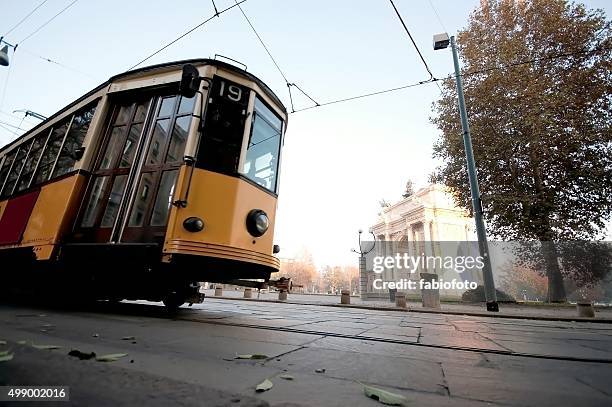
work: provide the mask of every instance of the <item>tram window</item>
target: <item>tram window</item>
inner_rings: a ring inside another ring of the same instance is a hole
[[[102,161],[100,165],[100,169],[106,169],[111,168],[114,164],[113,159],[117,156],[120,149],[122,147],[127,126],[121,125],[123,126],[117,126],[113,128]]]
[[[258,184],[274,192],[276,191],[278,162],[282,130],[282,120],[275,115],[259,98],[256,97],[251,130],[246,157],[241,173]]]
[[[85,208],[85,212],[81,222],[81,227],[90,227],[94,225],[96,215],[103,201],[103,194],[106,189],[106,186],[110,178],[109,176],[105,176],[96,178],[93,187],[89,200]]]
[[[35,137],[31,148],[22,171],[20,178],[17,185],[16,191],[21,191],[29,187],[32,176],[44,147],[46,140],[46,134],[42,134]]]
[[[135,153],[136,149],[142,130],[142,124],[133,124],[130,128],[129,134],[125,143],[120,163],[120,167],[123,168],[130,167],[134,158]]]
[[[136,123],[141,123],[145,120],[148,107],[148,104],[139,104],[137,107],[135,115],[133,122]]]
[[[160,119],[155,122],[155,126],[151,140],[147,157],[145,165],[152,165],[159,164],[161,159],[160,154],[164,153],[160,150],[166,145],[166,141],[169,136],[169,127],[170,119]]]
[[[69,122],[67,122],[57,124],[52,130],[46,145],[36,172],[34,182],[35,184],[43,182],[49,179],[54,165],[61,147]]]
[[[129,121],[130,117],[131,109],[131,105],[123,105],[125,106],[121,106],[114,123],[116,125],[126,124]]]
[[[135,201],[131,210],[131,214],[129,222],[129,227],[138,227],[143,226],[145,216],[149,203],[154,192],[155,173],[151,172],[141,174]]]
[[[158,116],[159,117],[166,117],[171,116],[174,111],[176,96],[171,96],[173,97],[169,97],[163,98]]]
[[[65,140],[52,177],[53,178],[66,174],[72,170],[77,159],[76,152],[82,145],[95,111],[97,102],[87,107],[83,111],[76,113],[73,120]]]
[[[30,141],[24,143],[20,146],[16,156],[15,161],[9,173],[4,186],[1,197],[7,197],[11,195],[22,168],[25,162],[31,143]]]
[[[158,193],[155,202],[151,219],[151,226],[166,226],[169,211],[173,197],[176,179],[178,172],[176,169],[171,171],[165,171],[162,176],[161,182],[158,189]]]
[[[10,153],[8,153],[3,165],[1,169],[0,170],[0,190],[1,190],[8,173],[14,158],[17,152],[17,148],[16,150],[14,150]]]
[[[165,162],[177,162],[182,160],[188,135],[190,125],[191,121],[191,116],[184,116],[176,119],[172,134],[172,137],[166,158]]]
[[[238,164],[243,137],[247,107],[250,93],[249,89],[218,76],[214,76],[211,88],[201,143],[198,155],[197,166],[213,171],[235,175],[238,169]]]
[[[127,175],[121,175],[115,177],[113,184],[104,214],[101,223],[101,227],[112,227],[115,221],[116,217],[118,213],[119,205],[124,192],[125,186],[127,179]]]
[[[181,97],[180,105],[179,106],[178,113],[179,115],[184,114],[189,114],[193,113],[195,98],[195,97],[191,98]]]

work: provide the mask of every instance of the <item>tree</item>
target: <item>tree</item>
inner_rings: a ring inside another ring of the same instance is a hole
[[[546,296],[546,286],[547,282],[545,277],[530,268],[518,265],[514,265],[508,267],[500,282],[500,289],[518,299],[534,301],[542,301]]]
[[[458,34],[459,50],[462,58],[465,95],[480,186],[483,211],[492,238],[541,241],[540,256],[546,261],[545,273],[548,279],[548,300],[565,301],[565,294],[555,241],[601,238],[612,209],[612,29],[602,10],[587,10],[584,5],[560,0],[490,0],[474,11],[467,27]],[[457,204],[471,212],[470,195],[454,79],[444,81],[442,98],[434,104],[432,121],[443,133],[434,146],[434,156],[445,162],[432,175],[432,181],[443,183],[450,187]]]
[[[318,273],[311,254],[307,250],[303,249],[297,255],[295,259],[286,259],[281,261],[280,276],[288,277],[291,278],[294,285],[302,286],[305,291],[314,291],[314,286],[318,278]]]

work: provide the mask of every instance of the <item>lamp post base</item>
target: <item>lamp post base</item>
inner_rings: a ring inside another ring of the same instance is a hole
[[[494,301],[495,302],[487,302],[486,305],[487,311],[492,312],[499,312],[499,308],[498,303]]]

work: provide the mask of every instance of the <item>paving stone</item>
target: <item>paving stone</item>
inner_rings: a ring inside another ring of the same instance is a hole
[[[451,396],[456,396],[511,405],[540,407],[541,406],[608,406],[612,403],[612,399],[569,377],[565,377],[554,373],[527,374],[527,372],[521,372],[498,369],[466,368],[457,364],[443,364],[445,376]]]
[[[398,388],[410,389],[441,394],[446,394],[442,372],[439,363],[415,359],[396,358],[392,355],[385,356],[372,354],[310,348],[298,350],[282,357],[280,361],[273,360],[265,365],[277,368],[287,368],[290,375],[294,372],[313,373],[317,369],[325,369],[325,377],[329,377],[370,383],[382,386],[386,385]]]

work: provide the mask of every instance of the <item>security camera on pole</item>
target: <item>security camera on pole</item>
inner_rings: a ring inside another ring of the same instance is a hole
[[[450,42],[453,56],[459,107],[463,132],[464,145],[465,149],[473,209],[479,246],[479,251],[484,263],[483,271],[486,305],[488,311],[499,312],[499,307],[497,301],[486,233],[483,217],[481,201],[470,132],[465,104],[462,80],[459,64],[458,55],[454,36],[449,37],[447,33],[434,35],[433,39],[434,43],[434,50],[443,49],[447,48]]]

